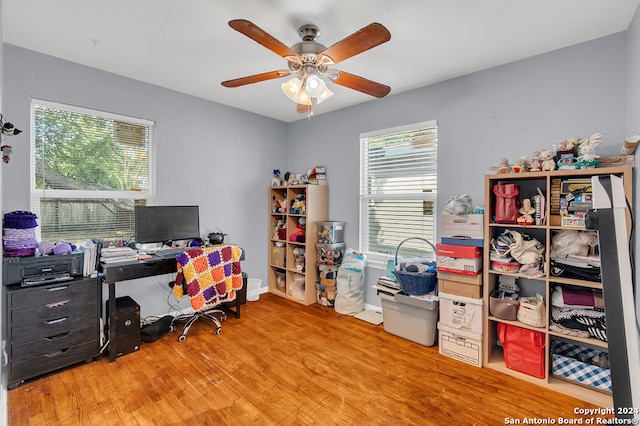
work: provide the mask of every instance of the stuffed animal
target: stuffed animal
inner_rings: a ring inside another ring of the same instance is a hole
[[[280,186],[283,184],[282,183],[280,171],[281,170],[275,169],[273,171],[274,176],[272,179],[271,186]]]
[[[499,174],[506,174],[511,172],[511,168],[509,167],[508,160],[507,158],[501,158],[500,161],[497,172]]]
[[[516,164],[512,166],[512,171],[516,173],[522,173],[528,171],[529,159],[525,156],[523,156],[518,159]]]
[[[535,151],[529,163],[529,171],[533,172],[536,171],[541,171],[542,163],[541,155],[540,151]]]
[[[306,195],[304,194],[298,194],[294,200],[291,200],[289,213],[292,214],[301,214],[299,215],[305,214],[306,210]]]
[[[517,223],[521,225],[532,225],[534,222],[533,214],[535,213],[535,209],[532,205],[530,199],[522,199],[522,206],[519,210],[521,216],[517,218]]]
[[[556,169],[555,155],[554,151],[548,150],[543,150],[541,153],[541,159],[542,161],[541,166],[541,170],[544,171],[552,171]]]
[[[579,149],[581,154],[578,158],[579,163],[581,169],[590,168],[595,168],[599,161],[599,156],[595,154],[595,149],[601,142],[601,133],[594,133],[588,138],[582,139],[580,143]]]
[[[0,151],[2,152],[2,158],[3,162],[7,163],[10,161],[10,157],[12,153],[12,147],[8,145],[4,145],[0,147]]]
[[[294,258],[294,265],[297,271],[302,272],[304,272],[305,268],[305,249],[302,247],[297,247],[293,250]]]
[[[279,199],[273,195],[272,200],[272,207],[273,213],[286,213],[286,207],[287,203],[286,199]]]

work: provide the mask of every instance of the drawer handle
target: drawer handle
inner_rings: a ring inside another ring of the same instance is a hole
[[[68,299],[66,300],[60,301],[51,303],[46,305],[49,308],[54,308],[58,307],[63,306],[68,303],[69,303],[70,299]]]
[[[64,290],[68,288],[68,286],[59,286],[61,287],[50,288],[47,290],[51,292],[54,291]]]
[[[65,321],[69,319],[69,316],[65,316],[67,317],[56,318],[58,319],[48,320],[44,322],[49,325],[59,323]]]
[[[62,333],[57,335],[46,337],[45,338],[46,340],[51,341],[58,339],[67,337],[72,333],[68,332],[65,332],[67,333]]]
[[[44,354],[45,357],[51,358],[59,356],[63,354],[69,350],[69,348],[66,348],[59,351],[54,352],[50,353]]]

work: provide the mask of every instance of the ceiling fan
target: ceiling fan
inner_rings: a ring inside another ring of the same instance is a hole
[[[302,41],[290,48],[248,20],[239,19],[229,21],[230,27],[250,38],[287,60],[288,68],[224,81],[220,84],[226,87],[237,87],[245,85],[288,76],[294,74],[293,78],[281,85],[284,94],[296,103],[298,112],[307,113],[309,117],[313,114],[313,105],[324,101],[334,94],[325,84],[324,78],[336,84],[379,98],[386,96],[390,91],[391,87],[329,67],[390,40],[392,34],[380,23],[372,23],[347,37],[328,48],[317,42],[320,33],[317,26],[309,24],[301,26],[298,31]]]

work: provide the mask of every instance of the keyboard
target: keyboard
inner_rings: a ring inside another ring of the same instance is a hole
[[[180,248],[175,248],[163,249],[158,251],[153,254],[156,256],[164,259],[171,258],[172,258],[188,249],[192,249],[194,247],[184,247]]]

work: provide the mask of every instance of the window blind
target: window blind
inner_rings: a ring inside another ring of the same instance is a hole
[[[400,243],[409,237],[420,237],[434,243],[436,222],[434,212],[437,193],[437,121],[429,121],[408,126],[369,133],[361,135],[361,173],[360,202],[361,218],[360,241],[361,249],[369,254],[373,260],[380,260],[393,254]],[[401,255],[408,256],[416,256],[429,257],[433,252],[429,245],[418,240],[411,240],[401,245]]]
[[[133,237],[133,204],[143,204],[152,195],[151,152],[153,122],[145,120],[34,99],[32,103],[32,160],[31,171],[32,209],[39,217],[39,229],[40,239],[46,241],[64,240],[74,242],[83,241],[94,237],[109,240],[127,240]]]

